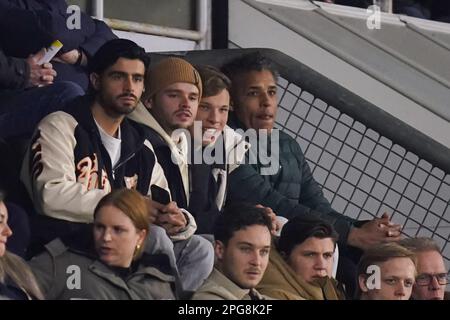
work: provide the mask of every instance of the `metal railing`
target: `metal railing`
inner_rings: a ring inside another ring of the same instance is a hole
[[[279,106],[276,125],[298,141],[311,167],[315,179],[322,185],[325,195],[337,211],[357,219],[370,219],[374,216],[379,216],[385,211],[392,213],[392,221],[403,224],[403,233],[408,236],[425,236],[434,238],[441,248],[445,259],[450,262],[450,150],[377,107],[281,52],[270,49],[228,49],[179,53],[194,64],[211,64],[219,67],[231,59],[246,53],[258,50],[275,62],[280,72],[279,87]],[[154,62],[162,57],[158,54],[151,54]]]
[[[196,41],[198,45],[198,49],[204,50],[210,47],[210,43],[208,31],[210,23],[210,14],[209,9],[210,5],[209,0],[196,0],[195,6],[196,20],[196,30],[189,30],[164,26],[160,26],[147,23],[142,23],[118,19],[109,19],[104,17],[104,0],[93,0],[91,4],[91,9],[93,17],[105,21],[112,29],[153,35],[170,37]]]

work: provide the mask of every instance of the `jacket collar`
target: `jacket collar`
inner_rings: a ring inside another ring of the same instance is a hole
[[[129,289],[126,284],[128,278],[139,275],[149,275],[159,279],[160,280],[166,282],[174,282],[175,278],[173,275],[163,272],[164,267],[161,267],[157,261],[159,255],[155,255],[157,257],[152,257],[153,255],[148,255],[147,259],[141,257],[137,262],[136,271],[132,272],[127,278],[127,279],[123,279],[115,274],[113,270],[105,264],[99,260],[93,260],[89,267],[90,271],[124,289],[128,291]],[[149,263],[149,259],[154,261],[151,263]]]
[[[75,118],[79,125],[85,129],[94,138],[101,140],[100,134],[92,113],[91,108],[94,102],[95,97],[91,94],[86,94],[86,95],[78,97],[71,101],[67,106],[66,112],[70,114]],[[141,148],[145,139],[145,135],[142,128],[137,125],[133,125],[133,121],[124,118],[120,126],[121,128],[121,138],[122,142],[121,149],[121,157],[119,163],[126,159]]]
[[[185,140],[181,144],[177,145],[161,126],[153,116],[147,109],[141,101],[136,108],[128,117],[130,119],[136,122],[144,125],[152,129],[157,132],[166,145],[168,145],[172,152],[183,163],[187,163],[187,148],[185,148],[185,141],[187,145],[187,139],[185,135],[178,137],[182,140]]]
[[[113,275],[112,269],[99,260],[93,245],[93,238],[91,228],[86,228],[76,233],[73,233],[59,239],[70,251],[93,260],[93,261],[89,268],[93,272],[104,278],[109,279],[117,285],[123,286],[123,282],[117,277]],[[171,282],[175,281],[168,257],[164,254],[149,254],[144,252],[140,258],[132,263],[137,264],[135,274],[149,274],[163,281]]]
[[[186,199],[189,199],[189,191],[190,189],[189,184],[188,159],[187,148],[177,146],[171,138],[160,125],[153,116],[146,108],[140,100],[135,110],[127,117],[130,119],[151,129],[157,133],[158,139],[152,141],[153,146],[156,150],[160,147],[165,148],[169,148],[172,159],[172,161],[175,161],[179,168],[181,176]],[[187,139],[185,135],[180,138],[185,139],[180,146],[187,145]]]
[[[229,292],[239,300],[245,300],[249,295],[249,289],[243,289],[236,284],[228,278],[220,271],[215,267],[212,272],[210,276],[210,279],[217,284],[221,285],[223,288]]]

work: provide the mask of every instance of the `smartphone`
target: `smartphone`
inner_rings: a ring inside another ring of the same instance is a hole
[[[63,46],[63,45],[59,40],[55,40],[51,45],[50,47],[46,49],[46,53],[44,55],[38,62],[39,65],[50,62],[52,58],[56,55]]]
[[[151,186],[150,192],[151,190],[151,196],[152,200],[153,200],[160,203],[164,205],[166,205],[170,203],[170,195],[168,191],[154,184]]]

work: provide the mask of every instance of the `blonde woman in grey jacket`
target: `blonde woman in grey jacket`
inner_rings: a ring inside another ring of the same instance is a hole
[[[18,256],[6,250],[6,246],[7,240],[13,233],[8,224],[8,212],[3,200],[3,195],[0,191],[0,300],[7,299],[21,300],[34,299],[42,299],[43,297],[35,278],[27,264]]]
[[[143,250],[149,230],[148,203],[137,191],[128,189],[121,189],[112,192],[103,198],[96,207],[94,214],[93,238],[87,237],[88,242],[86,246],[76,247],[70,246],[70,239],[57,239],[46,245],[46,252],[32,259],[30,264],[45,294],[47,299],[116,299],[124,300],[145,299],[174,299],[174,278],[170,273],[169,261],[166,256],[145,254]]]

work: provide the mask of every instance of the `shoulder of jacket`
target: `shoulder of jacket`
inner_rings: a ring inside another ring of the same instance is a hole
[[[64,253],[68,252],[69,248],[69,247],[65,245],[61,239],[58,238],[54,240],[45,245],[45,248],[49,254],[53,257],[56,257],[61,255]]]
[[[73,132],[78,125],[77,120],[71,115],[65,112],[61,111],[57,111],[50,114],[45,117],[39,122],[38,126],[38,130],[42,131],[51,130],[49,131],[56,130],[59,132]]]
[[[51,113],[44,117],[41,121],[41,123],[48,122],[52,122],[56,120],[71,121],[69,122],[77,123],[77,121],[74,117],[74,116],[64,111],[57,111],[52,113]]]
[[[279,133],[279,137],[281,141],[286,141],[290,143],[296,143],[296,140],[288,134],[283,131],[279,129],[277,129],[278,133]]]
[[[192,299],[195,300],[236,300],[237,298],[235,297],[229,292],[225,289],[219,286],[210,284],[208,285],[204,285],[198,289],[196,293],[193,295]]]

